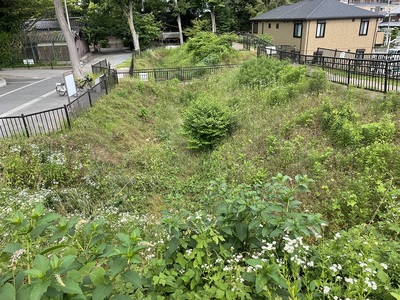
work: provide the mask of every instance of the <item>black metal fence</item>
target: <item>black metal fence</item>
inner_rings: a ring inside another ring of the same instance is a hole
[[[109,92],[107,91],[115,85],[114,77],[116,77],[116,72],[110,72],[110,74],[104,74],[99,77],[99,82],[94,86],[66,105],[62,107],[52,109],[40,112],[18,116],[2,117],[0,119],[0,137],[4,138],[21,137],[30,137],[36,135],[65,130],[71,128],[71,118],[75,117],[80,112],[92,106],[102,94],[103,95]]]
[[[274,49],[266,47],[258,47],[257,52],[258,56],[274,57],[283,60],[287,59],[294,63],[309,65],[311,67],[317,67],[321,68],[327,72],[330,81],[346,85],[386,93],[390,91],[400,91],[400,56],[389,54],[377,54],[379,53],[369,54],[343,52],[327,49],[319,49],[312,55],[303,55],[294,50],[288,51],[278,46]]]
[[[201,67],[177,68],[153,69],[136,70],[124,73],[112,69],[107,61],[103,60],[91,66],[94,74],[101,74],[98,83],[90,89],[72,101],[68,104],[61,107],[36,113],[18,116],[6,117],[0,117],[0,137],[4,138],[17,137],[30,137],[36,135],[65,130],[71,128],[71,119],[83,110],[87,109],[93,105],[101,95],[107,94],[118,82],[119,78],[138,78],[142,80],[152,80],[161,81],[170,80],[176,78],[181,81],[188,81],[206,75],[213,74],[223,69],[235,67],[235,65],[224,65]]]
[[[192,67],[170,68],[148,69],[132,70],[129,72],[118,72],[117,77],[120,78],[135,78],[139,79],[143,81],[151,80],[158,81],[164,81],[168,80],[177,79],[180,81],[190,81],[196,78],[202,77],[206,75],[214,74],[224,69],[232,68],[238,65],[216,65],[214,66]]]

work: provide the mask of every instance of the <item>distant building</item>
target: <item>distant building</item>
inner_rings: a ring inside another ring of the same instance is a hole
[[[52,19],[50,20],[40,20],[34,23],[31,30],[27,34],[25,38],[25,56],[33,59],[36,61],[69,61],[69,55],[66,42],[57,20]],[[75,43],[79,57],[84,56],[89,50],[89,46],[81,29],[84,25],[76,18],[70,18],[71,31],[75,34]]]
[[[337,49],[343,51],[362,53],[371,53],[376,43],[379,20],[385,15],[363,9],[334,0],[304,0],[291,5],[284,5],[264,13],[251,19],[253,34],[266,34],[273,37],[272,43],[276,45],[290,45],[297,53],[308,55],[312,55],[319,48]]]

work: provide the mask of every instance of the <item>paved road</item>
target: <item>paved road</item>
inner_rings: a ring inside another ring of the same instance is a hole
[[[68,96],[60,97],[55,90],[56,82],[63,82],[63,74],[71,70],[68,69],[44,69],[32,68],[30,69],[10,69],[0,71],[0,76],[6,80],[7,85],[0,88],[0,117],[15,116],[25,115],[63,106],[68,103]],[[91,71],[91,65],[106,58],[113,68],[118,64],[130,58],[131,54],[126,52],[91,54],[85,61],[83,68],[85,75]]]
[[[3,78],[6,79],[7,85],[0,89],[0,117],[13,116],[18,116],[22,114],[28,114],[63,106],[63,105],[68,103],[68,97],[60,97],[55,90],[55,83],[63,81],[62,76],[67,70],[35,70],[30,77],[25,77],[31,74],[20,74],[23,72],[17,72],[20,70],[13,70],[13,72],[6,71],[0,73]]]

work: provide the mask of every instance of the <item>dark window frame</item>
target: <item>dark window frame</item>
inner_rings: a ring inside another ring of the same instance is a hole
[[[301,38],[302,36],[303,26],[301,25],[303,25],[301,21],[296,21],[295,23],[294,21],[293,37],[297,38]]]
[[[316,32],[316,38],[323,38],[325,37],[326,25],[326,20],[319,20],[317,21]]]
[[[359,32],[359,36],[364,36],[368,35],[369,23],[370,19],[361,19],[360,24]]]

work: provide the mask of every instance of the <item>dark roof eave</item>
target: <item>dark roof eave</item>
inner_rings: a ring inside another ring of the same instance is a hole
[[[334,17],[322,18],[324,17],[316,18],[292,18],[272,19],[260,19],[254,18],[250,19],[251,22],[264,21],[299,21],[318,20],[335,20],[358,19],[379,19],[384,17],[368,16],[348,16],[346,17]]]

